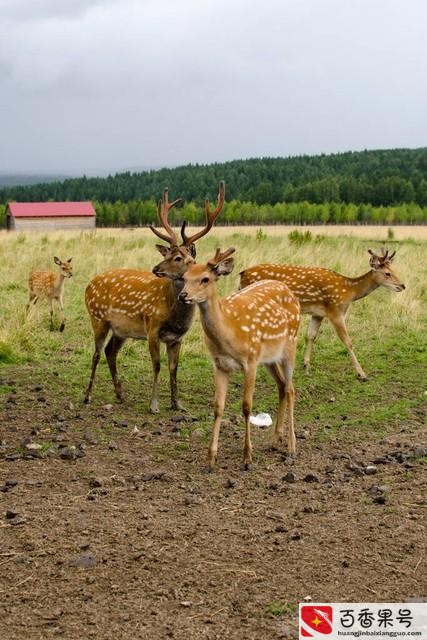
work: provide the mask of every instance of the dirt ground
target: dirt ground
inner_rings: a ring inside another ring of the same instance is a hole
[[[270,449],[271,429],[253,429],[256,458],[252,472],[240,471],[243,434],[239,416],[229,411],[221,434],[219,468],[214,474],[201,473],[207,450],[206,435],[191,416],[165,411],[160,417],[137,414],[131,397],[122,405],[73,405],[55,373],[28,366],[1,370],[0,481],[0,636],[1,640],[63,638],[70,639],[255,639],[297,638],[297,604],[306,600],[369,602],[404,601],[427,596],[426,563],[425,414],[418,412],[391,437],[379,442],[361,442],[356,446],[314,440],[316,423],[298,430],[296,461]],[[183,428],[189,435],[188,442],[182,439]]]

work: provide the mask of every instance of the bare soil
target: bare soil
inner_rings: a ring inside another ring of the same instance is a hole
[[[79,406],[68,398],[62,382],[54,374],[27,366],[2,369],[0,450],[0,637],[5,640],[63,638],[70,639],[255,639],[297,638],[297,605],[305,599],[321,602],[348,601],[361,602],[404,601],[427,596],[426,564],[425,413],[418,411],[389,438],[347,445],[344,437],[326,442],[315,440],[316,425],[298,425],[297,458],[291,462],[284,453],[270,449],[271,430],[253,429],[256,458],[251,472],[240,471],[243,434],[239,416],[229,410],[221,433],[218,471],[210,475],[202,472],[207,450],[206,434],[190,416],[164,411],[158,418],[136,410],[132,396],[123,404]]]

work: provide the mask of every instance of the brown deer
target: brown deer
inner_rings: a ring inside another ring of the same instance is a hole
[[[215,256],[204,265],[191,265],[183,276],[184,286],[178,298],[191,306],[198,305],[207,345],[214,363],[215,375],[215,396],[214,425],[208,454],[209,470],[213,469],[216,462],[221,419],[223,415],[229,376],[232,371],[240,369],[244,371],[244,391],[242,409],[245,423],[244,468],[249,470],[252,460],[252,449],[250,429],[250,416],[257,369],[258,365],[264,363],[277,384],[279,396],[279,407],[276,421],[274,438],[276,443],[283,441],[286,406],[288,410],[288,452],[293,455],[296,447],[293,412],[294,398],[293,376],[297,335],[300,323],[300,306],[297,299],[285,284],[271,280],[257,283],[221,299],[217,297],[216,282],[220,276],[230,274],[234,265],[233,258],[228,258],[236,249],[231,248],[222,253],[217,249]]]
[[[60,306],[61,318],[60,331],[62,332],[65,327],[65,320],[63,299],[64,285],[65,279],[72,277],[72,257],[64,262],[55,256],[54,261],[59,268],[59,272],[47,271],[34,271],[29,274],[29,300],[26,308],[28,313],[31,304],[35,305],[39,299],[48,299],[50,306],[50,329],[53,329],[53,301],[56,300]]]
[[[209,201],[205,200],[206,224],[203,229],[189,237],[185,233],[185,222],[180,229],[183,241],[180,246],[175,232],[168,222],[169,211],[180,199],[169,203],[166,188],[158,207],[158,217],[166,233],[150,227],[153,232],[171,246],[155,245],[165,258],[152,272],[135,269],[112,269],[96,276],[86,288],[85,299],[94,334],[95,344],[90,381],[85,394],[85,402],[90,402],[96,369],[108,334],[112,333],[105,352],[118,401],[123,399],[121,384],[117,374],[117,355],[127,338],[147,339],[153,368],[153,384],[149,409],[153,414],[159,411],[157,398],[160,367],[160,341],[166,344],[170,376],[171,408],[182,408],[178,397],[177,372],[181,343],[193,320],[194,310],[177,298],[183,286],[182,275],[195,260],[196,252],[194,243],[209,232],[224,203],[225,185],[221,182],[216,209],[211,211]],[[168,266],[166,278],[163,267]]]
[[[391,266],[395,253],[390,254],[382,247],[381,256],[377,255],[369,248],[371,270],[358,277],[348,277],[324,268],[289,265],[263,264],[246,269],[240,273],[240,287],[242,288],[254,282],[268,278],[285,282],[300,300],[302,313],[311,315],[308,331],[308,340],[304,358],[304,367],[309,371],[312,348],[322,322],[325,317],[331,322],[338,336],[347,349],[358,376],[362,380],[366,380],[367,376],[359,363],[353,350],[352,343],[347,331],[345,320],[348,309],[351,303],[366,296],[380,286],[399,292],[406,288],[400,280],[396,273],[392,271]]]

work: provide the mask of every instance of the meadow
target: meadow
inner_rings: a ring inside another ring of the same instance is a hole
[[[409,389],[419,361],[424,353],[425,337],[427,270],[425,228],[395,228],[403,239],[387,240],[390,230],[379,227],[339,227],[340,237],[335,227],[313,227],[309,240],[302,234],[292,239],[292,231],[270,227],[238,229],[219,227],[198,245],[198,262],[209,259],[217,247],[236,246],[234,273],[220,280],[219,289],[224,294],[238,288],[238,272],[249,265],[266,262],[291,262],[297,264],[323,266],[347,275],[360,275],[369,269],[367,248],[378,249],[384,243],[396,252],[395,269],[407,287],[405,291],[397,294],[381,289],[350,307],[348,325],[356,353],[371,375],[370,387],[386,393],[387,383],[397,380],[408,388],[409,392],[396,399],[391,391],[390,417],[399,416],[404,407],[409,410],[422,396],[423,389]],[[79,402],[90,368],[93,340],[84,300],[84,289],[93,276],[107,269],[117,267],[135,267],[148,270],[161,259],[149,230],[113,229],[89,233],[1,234],[2,260],[0,271],[1,304],[0,347],[0,363],[27,363],[45,367],[47,362],[61,369],[65,363],[58,355],[66,347],[67,353],[65,374],[69,392],[73,392],[73,401]],[[52,261],[54,254],[65,260],[73,256],[74,276],[64,284],[67,325],[64,335],[49,330],[48,305],[40,302],[26,317],[27,280],[30,270],[57,269]],[[325,385],[333,389],[332,379],[344,376],[349,384],[343,403],[359,402],[361,388],[351,380],[353,375],[346,351],[326,322],[315,345],[312,376],[306,377],[298,370],[297,383],[301,394],[310,393],[310,385]],[[180,373],[181,385],[187,405],[197,412],[199,403],[191,378],[211,390],[211,368],[198,318],[183,342]],[[125,388],[141,410],[145,407],[148,391],[139,381],[142,372],[147,382],[151,374],[148,351],[145,342],[129,340],[119,356],[119,366],[123,373]],[[100,366],[95,391],[98,402],[110,402],[112,388],[104,359]],[[367,419],[375,424],[378,420],[375,409],[367,407],[354,420]],[[306,321],[300,333],[298,362],[300,366],[305,343]],[[164,371],[162,390],[164,410],[167,406],[168,381]],[[316,412],[318,408],[300,403],[299,412]],[[270,405],[259,409],[274,411],[274,399]],[[334,234],[326,236],[325,229]],[[192,392],[185,391],[187,383]],[[394,415],[395,402],[399,407]]]
[[[426,576],[422,494],[426,459],[425,443],[427,299],[427,239],[425,228],[339,228],[303,229],[296,235],[290,228],[218,228],[197,245],[197,262],[209,260],[216,248],[236,247],[234,272],[218,284],[223,295],[238,287],[238,271],[252,264],[274,262],[323,266],[353,277],[369,270],[368,248],[379,250],[382,243],[396,252],[394,268],[407,288],[399,294],[380,288],[350,308],[347,324],[355,352],[369,379],[365,384],[357,381],[345,348],[325,322],[314,348],[310,375],[305,375],[302,365],[307,316],[300,333],[295,378],[297,459],[290,467],[284,455],[270,451],[271,430],[254,429],[254,469],[248,474],[240,470],[243,436],[240,417],[241,375],[232,378],[220,442],[218,471],[206,477],[202,472],[213,415],[213,376],[198,317],[182,344],[178,381],[186,414],[169,409],[169,380],[163,353],[158,417],[147,414],[152,369],[146,342],[129,340],[117,359],[126,402],[117,405],[104,356],[99,364],[91,406],[83,406],[83,394],[90,375],[93,339],[83,293],[92,276],[112,267],[136,267],[150,270],[161,258],[149,229],[105,229],[90,233],[0,234],[0,398],[2,415],[0,461],[2,480],[15,479],[19,482],[5,492],[8,504],[24,514],[22,527],[5,526],[7,559],[27,558],[3,577],[4,606],[17,636],[25,627],[29,637],[54,637],[54,628],[106,638],[120,630],[122,637],[163,637],[169,628],[176,638],[294,637],[296,604],[308,595],[316,601],[400,601],[421,595]],[[65,282],[66,331],[50,330],[48,306],[41,302],[26,315],[28,272],[55,268],[53,256],[74,260],[74,277]],[[276,391],[265,371],[259,369],[253,411],[276,414]],[[46,596],[62,611],[49,624],[30,612],[43,610]],[[37,456],[24,455],[27,441],[43,444]],[[81,456],[60,457],[63,443],[83,452]],[[329,571],[319,577],[316,559],[320,551]],[[69,605],[58,604],[57,589],[67,594]],[[78,564],[89,548],[94,564]],[[80,595],[79,584],[92,596],[87,600]],[[136,628],[133,612],[141,611]]]

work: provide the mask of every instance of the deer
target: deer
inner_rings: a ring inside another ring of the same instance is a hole
[[[57,256],[53,257],[54,262],[59,268],[59,272],[47,271],[34,271],[30,273],[28,282],[29,288],[29,300],[26,308],[27,314],[31,305],[35,305],[39,299],[48,299],[50,306],[50,329],[53,330],[53,301],[56,300],[59,304],[61,316],[60,333],[65,329],[65,320],[63,298],[65,279],[72,277],[72,257],[63,263]]]
[[[288,434],[287,443],[289,455],[294,455],[296,448],[294,425],[294,397],[293,374],[295,362],[297,335],[300,323],[300,305],[296,297],[284,283],[272,280],[255,283],[222,299],[218,297],[216,284],[219,277],[228,275],[234,268],[233,254],[236,249],[232,247],[223,252],[218,248],[213,258],[203,265],[191,264],[183,275],[184,285],[178,298],[191,307],[198,306],[206,343],[214,364],[215,393],[214,422],[208,453],[208,471],[212,471],[216,465],[220,430],[230,373],[235,370],[244,370],[244,387],[242,409],[245,426],[245,436],[243,456],[243,469],[249,470],[252,463],[252,449],[250,425],[250,417],[258,365],[264,364],[278,386],[279,404],[274,433],[274,446],[284,439],[284,427],[286,408],[288,412]]]
[[[252,283],[265,279],[275,279],[285,283],[289,286],[300,301],[302,313],[311,315],[308,331],[308,338],[304,358],[304,369],[309,372],[312,349],[323,320],[327,318],[331,323],[337,335],[346,347],[358,378],[363,381],[367,381],[367,376],[357,359],[347,329],[345,319],[351,303],[365,297],[381,286],[396,292],[404,291],[405,287],[396,273],[392,270],[391,265],[396,252],[390,253],[382,246],[380,255],[375,254],[373,250],[369,249],[370,259],[370,271],[358,277],[348,277],[324,268],[292,265],[263,264],[240,271],[240,287],[243,288]]]
[[[158,392],[160,365],[160,343],[166,344],[169,371],[172,409],[184,409],[179,399],[177,373],[181,343],[193,320],[194,310],[184,303],[178,297],[183,285],[182,276],[186,269],[195,262],[196,254],[195,242],[208,233],[224,205],[225,197],[225,184],[221,181],[216,208],[212,210],[208,199],[205,200],[206,223],[204,228],[190,236],[186,235],[186,222],[181,227],[181,245],[168,220],[169,211],[182,199],[177,199],[169,203],[167,187],[158,205],[158,218],[164,232],[150,225],[150,229],[170,246],[155,245],[165,259],[150,272],[138,269],[112,269],[94,277],[86,288],[85,300],[93,331],[95,345],[90,379],[84,398],[85,404],[90,402],[95,375],[102,349],[109,334],[110,338],[105,348],[105,352],[114,387],[116,397],[119,402],[123,401],[122,385],[117,373],[117,355],[128,338],[147,340],[152,364],[153,380],[149,411],[153,413],[159,413]]]

